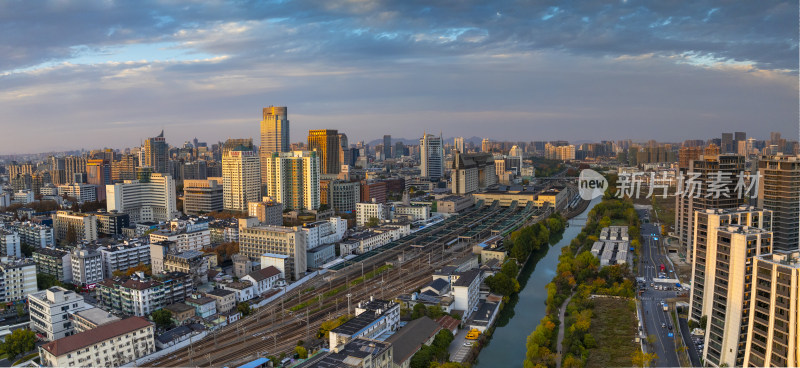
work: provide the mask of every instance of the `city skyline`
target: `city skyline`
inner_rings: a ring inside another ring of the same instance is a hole
[[[445,131],[444,136],[481,136],[499,140],[551,140],[656,139],[679,142],[695,137],[716,137],[719,131],[745,131],[756,138],[775,130],[794,140],[798,135],[797,38],[797,3],[719,4],[712,2],[641,5],[626,1],[603,4],[520,6],[503,2],[426,6],[364,2],[328,2],[324,6],[301,2],[228,7],[213,4],[169,5],[48,4],[32,11],[30,3],[3,3],[0,8],[14,31],[0,45],[6,56],[0,60],[0,119],[3,130],[14,132],[0,136],[0,154],[135,146],[164,129],[172,145],[197,136],[202,141],[214,142],[237,137],[259,138],[259,109],[270,105],[291,107],[291,142],[301,141],[311,129],[334,129],[347,134],[352,142],[389,135],[413,140],[426,131]]]

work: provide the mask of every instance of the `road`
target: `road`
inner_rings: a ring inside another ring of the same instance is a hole
[[[642,220],[641,233],[643,240],[639,262],[639,277],[645,278],[645,288],[640,297],[645,323],[644,330],[645,336],[655,335],[656,339],[649,351],[657,353],[658,358],[655,362],[655,366],[664,367],[679,367],[680,363],[676,351],[675,338],[679,338],[678,332],[671,319],[670,315],[675,305],[670,306],[668,312],[664,311],[661,302],[671,298],[675,298],[674,284],[671,284],[672,290],[655,290],[651,285],[658,285],[660,266],[664,264],[666,276],[673,279],[675,274],[664,254],[661,245],[660,227],[651,223],[644,223],[649,216],[649,210],[636,210]],[[661,285],[670,285],[662,282]]]

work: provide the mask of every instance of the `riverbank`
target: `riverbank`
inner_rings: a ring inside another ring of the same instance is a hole
[[[525,364],[533,366],[539,364],[552,367],[558,365],[557,359],[567,367],[585,366],[593,348],[597,350],[597,341],[618,336],[594,336],[588,332],[592,325],[594,304],[590,297],[594,294],[620,296],[633,299],[635,293],[632,273],[627,265],[614,265],[601,268],[598,260],[589,250],[602,228],[614,223],[628,225],[633,247],[637,254],[640,246],[639,235],[639,220],[631,202],[610,198],[606,198],[589,211],[586,222],[581,231],[571,242],[569,246],[562,249],[557,267],[558,271],[547,286],[546,314],[528,338]],[[563,320],[565,333],[562,349],[558,349],[556,325],[560,327],[559,308],[574,291],[573,299],[566,305],[566,315]],[[623,358],[613,356],[610,361],[618,361]]]
[[[542,292],[545,288],[546,283],[556,274],[559,253],[578,235],[584,222],[575,218],[559,237],[553,239],[553,245],[532,253],[519,274],[520,291],[510,297],[499,317],[496,326],[491,330],[490,337],[480,353],[473,367],[511,367],[520,366],[520,359],[525,356],[526,348],[525,340],[528,335],[537,325],[540,319],[545,313],[546,294]],[[590,210],[593,206],[601,202],[600,197],[591,201],[586,210]],[[524,313],[515,313],[515,308],[518,304],[525,306]]]

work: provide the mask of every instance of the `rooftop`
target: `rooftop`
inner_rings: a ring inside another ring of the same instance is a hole
[[[196,309],[195,308],[186,304],[182,303],[174,303],[164,307],[164,310],[165,309],[171,312],[177,313],[181,313],[186,312],[192,310]],[[189,301],[188,298],[187,301]]]
[[[274,276],[282,274],[275,266],[270,266],[265,268],[252,272],[247,275],[253,278],[257,282],[268,279]]]
[[[215,289],[205,294],[220,297],[224,297],[229,296],[235,294],[235,292],[229,290],[219,289]]]
[[[477,269],[473,269],[460,273],[460,276],[453,285],[455,287],[469,287],[475,279],[479,277],[481,271]]]
[[[108,312],[102,309],[98,308],[91,308],[85,310],[74,313],[75,315],[79,316],[84,319],[89,321],[98,326],[120,320],[120,318],[115,316]]]
[[[144,318],[135,316],[107,324],[88,331],[65,337],[42,345],[43,349],[57,357],[78,350],[88,347],[103,341],[151,326],[153,325]]]
[[[410,322],[385,341],[393,345],[393,359],[395,364],[399,365],[403,362],[409,359],[418,351],[420,347],[434,336],[441,328],[437,323],[426,316],[424,316]]]

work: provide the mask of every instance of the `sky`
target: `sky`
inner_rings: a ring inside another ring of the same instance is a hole
[[[230,138],[254,137],[257,144],[263,106],[288,106],[292,142],[305,140],[308,129],[339,129],[353,142],[391,136],[413,138],[427,132],[515,141],[623,139],[673,141],[719,137],[721,132],[743,131],[762,140],[775,130],[792,139],[798,137],[798,1],[553,1],[419,0],[124,1],[0,1],[0,154],[133,147],[164,129],[168,144],[177,145],[194,138],[212,143]]]

